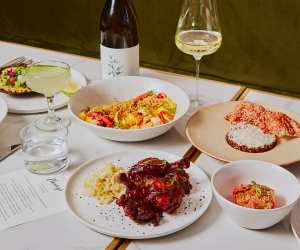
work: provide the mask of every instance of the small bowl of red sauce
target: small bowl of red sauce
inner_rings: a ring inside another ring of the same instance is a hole
[[[214,193],[218,202],[222,208],[235,223],[242,227],[250,229],[262,229],[270,227],[282,220],[292,209],[299,197],[300,193],[300,186],[298,181],[292,173],[285,169],[277,165],[268,162],[252,160],[241,160],[232,162],[227,164],[223,167],[216,171],[212,178],[212,185]]]

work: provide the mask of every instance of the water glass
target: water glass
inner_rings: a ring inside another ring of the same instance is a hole
[[[67,168],[69,162],[68,155],[68,146],[67,142],[68,132],[68,127],[62,125],[54,130],[44,130],[37,126],[38,122],[37,121],[25,127],[21,130],[20,135],[22,143],[22,149],[25,163],[25,167],[31,172],[38,174],[48,174],[60,171]]]

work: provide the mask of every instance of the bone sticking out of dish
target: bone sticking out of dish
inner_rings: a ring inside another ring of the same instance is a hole
[[[264,133],[260,128],[250,124],[242,123],[236,123],[238,124],[231,125],[230,129],[226,135],[226,140],[228,144],[232,147],[241,151],[252,153],[258,153],[267,151],[271,149],[276,146],[277,140],[276,136],[273,134]]]

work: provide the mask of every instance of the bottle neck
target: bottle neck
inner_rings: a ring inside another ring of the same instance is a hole
[[[105,4],[104,8],[102,12],[100,24],[101,38],[101,44],[107,47],[114,48],[128,48],[136,46],[138,43],[138,26],[136,13],[133,5],[131,0],[107,0]]]
[[[132,1],[130,0],[107,0],[106,2],[107,6],[104,6],[108,8],[106,9],[109,9],[110,14],[117,9],[124,8],[125,6],[129,6],[132,7]]]

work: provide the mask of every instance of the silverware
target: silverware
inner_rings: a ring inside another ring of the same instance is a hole
[[[2,70],[9,67],[13,67],[22,66],[22,65],[27,66],[33,63],[33,60],[31,59],[26,59],[26,58],[22,56],[23,57],[19,57],[12,60],[4,64],[0,67],[0,70]]]
[[[21,63],[27,60],[26,59],[23,55],[22,57],[18,57],[13,59],[12,60],[7,62],[0,67],[6,67],[17,64]]]
[[[0,149],[0,161],[4,160],[6,158],[17,151],[21,148],[21,144],[16,144]]]

